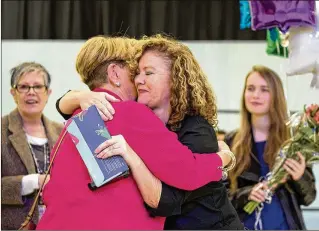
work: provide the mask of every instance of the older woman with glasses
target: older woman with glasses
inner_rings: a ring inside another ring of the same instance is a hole
[[[11,113],[3,117],[1,131],[2,138],[1,146],[2,150],[1,155],[1,190],[2,198],[1,203],[2,207],[1,212],[1,229],[18,229],[29,211],[34,200],[37,191],[44,183],[44,176],[49,164],[49,154],[59,135],[62,129],[62,124],[51,121],[42,114],[51,92],[50,86],[51,78],[47,70],[40,64],[32,62],[25,62],[11,69],[11,93],[17,106]],[[37,223],[45,209],[40,200],[37,210],[33,219],[33,224]]]

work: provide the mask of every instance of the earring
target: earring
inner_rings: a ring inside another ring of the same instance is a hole
[[[120,83],[118,82],[116,82],[116,86],[119,87],[120,87]]]

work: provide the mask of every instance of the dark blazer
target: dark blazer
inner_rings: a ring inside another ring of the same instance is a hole
[[[276,193],[282,205],[285,214],[287,219],[287,222],[291,230],[302,230],[306,229],[300,206],[303,205],[307,206],[311,204],[316,198],[316,194],[315,179],[311,167],[307,167],[304,174],[300,180],[296,181],[288,180],[286,184],[280,186],[276,191]],[[243,219],[248,214],[242,209],[248,202],[248,196],[253,186],[259,182],[260,172],[260,164],[257,157],[257,153],[255,145],[255,142],[253,142],[252,147],[251,160],[251,164],[249,168],[240,175],[237,179],[238,184],[238,188],[236,192],[232,197],[232,201],[234,206],[238,213],[240,218]],[[232,132],[226,136],[226,143],[231,147],[233,139],[236,133],[237,132]]]
[[[179,229],[189,230],[193,229],[210,230],[214,229],[215,230],[224,229],[231,230],[244,229],[244,227],[241,223],[237,214],[228,197],[227,189],[221,180],[217,182],[212,182],[196,190],[189,192],[172,187],[162,183],[162,192],[158,208],[154,209],[148,208],[153,216],[168,216],[166,220],[164,229],[174,230]],[[218,151],[218,143],[214,129],[202,116],[186,116],[181,126],[180,130],[176,132],[178,135],[179,141],[195,153],[212,153]],[[187,223],[183,224],[179,223],[180,219],[188,219]]]
[[[17,109],[2,118],[1,135],[2,135],[1,146],[1,193],[2,197],[1,204],[1,229],[18,229],[26,217],[32,205],[36,193],[26,196],[21,196],[21,182],[24,175],[32,174],[36,173],[36,168],[23,128],[22,119]],[[63,127],[62,124],[59,124],[50,120],[43,115],[42,118],[48,139],[50,148],[51,151]],[[33,221],[37,224],[38,216],[38,212],[36,208],[36,212]]]

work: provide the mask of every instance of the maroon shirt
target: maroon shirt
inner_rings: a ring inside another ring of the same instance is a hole
[[[69,135],[67,134],[59,149],[51,171],[51,179],[44,189],[43,196],[47,209],[36,229],[49,229],[53,230],[64,229],[80,229],[84,230],[101,229],[163,229],[165,218],[161,217],[150,217],[144,206],[142,197],[132,176],[104,186],[94,191],[90,191],[87,185],[91,180],[87,170],[78,152]],[[193,190],[213,181],[220,181],[222,174],[221,170],[222,162],[218,155],[204,154],[194,154],[179,142],[175,133],[169,131],[158,117],[147,107],[134,101],[126,101],[113,104],[115,112],[114,119],[105,123],[112,136],[122,134],[128,143],[144,162],[150,171],[159,179],[169,185],[186,190]],[[107,92],[119,99],[117,95],[103,89],[96,89],[95,91]],[[80,113],[79,109],[74,113]]]

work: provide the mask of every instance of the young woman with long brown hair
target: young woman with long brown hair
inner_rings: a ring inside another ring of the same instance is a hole
[[[299,152],[300,162],[290,159],[286,161],[284,167],[289,174],[284,184],[277,188],[270,204],[264,203],[264,207],[261,213],[261,223],[256,222],[256,211],[250,215],[243,211],[245,205],[250,199],[259,202],[265,202],[264,190],[267,186],[261,181],[271,169],[274,164],[277,153],[282,143],[288,139],[290,135],[288,130],[285,124],[288,118],[287,113],[287,106],[282,83],[277,73],[270,69],[264,66],[254,66],[251,71],[247,74],[241,102],[241,121],[239,129],[227,135],[226,140],[231,149],[235,153],[238,165],[229,173],[230,189],[233,203],[240,217],[243,221],[246,227],[250,229],[281,229],[285,230],[290,229],[305,229],[304,223],[300,207],[300,205],[308,205],[313,202],[316,196],[315,182],[311,168],[306,166],[304,159]]]

